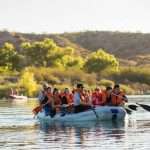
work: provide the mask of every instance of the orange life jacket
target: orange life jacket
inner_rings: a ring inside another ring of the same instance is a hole
[[[90,102],[90,95],[87,93],[82,93],[82,101],[87,104]]]
[[[73,94],[71,94],[61,93],[61,98],[65,96],[67,100],[68,105],[69,104],[72,104],[73,102]]]
[[[102,97],[102,93],[101,92],[97,93],[95,92],[93,93],[92,94],[92,104],[95,105],[103,105]]]
[[[116,93],[112,94],[114,93],[111,94],[111,99],[112,105],[117,106],[123,103],[124,101],[124,97],[122,96],[126,95],[122,92],[118,93],[120,94],[114,94]]]

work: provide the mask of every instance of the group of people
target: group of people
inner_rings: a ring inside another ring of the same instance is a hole
[[[57,112],[60,112],[63,117],[66,113],[77,113],[85,111],[90,109],[94,107],[101,106],[106,106],[104,105],[113,106],[121,106],[125,104],[128,100],[125,94],[120,90],[120,87],[117,83],[113,88],[109,86],[104,90],[102,90],[99,88],[98,87],[93,90],[95,91],[86,90],[83,85],[84,84],[77,84],[76,89],[74,89],[71,91],[67,88],[66,87],[63,91],[59,91],[59,89],[55,88],[52,91],[52,87],[46,84],[43,85],[43,89],[39,94],[38,99],[40,103],[40,106],[44,109],[45,113],[45,115],[49,115],[52,117],[54,117]]]

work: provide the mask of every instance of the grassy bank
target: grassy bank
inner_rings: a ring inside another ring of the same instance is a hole
[[[76,83],[81,82],[85,85],[86,88],[92,90],[97,86],[101,87],[103,89],[107,86],[112,86],[116,83],[122,84],[121,85],[122,90],[126,92],[128,94],[148,94],[150,88],[149,84],[150,80],[150,74],[148,71],[144,72],[148,69],[130,68],[120,68],[118,72],[109,73],[106,71],[108,73],[106,73],[102,75],[94,73],[87,73],[82,70],[75,69],[71,68],[66,70],[62,69],[52,68],[38,67],[40,68],[33,67],[29,67],[19,72],[6,72],[1,73],[0,77],[1,81],[0,90],[0,97],[7,97],[9,94],[10,88],[13,88],[18,90],[20,94],[22,94],[26,95],[30,97],[35,97],[37,94],[44,80],[54,87],[58,87],[59,89],[63,89],[66,87],[72,88],[75,87]]]

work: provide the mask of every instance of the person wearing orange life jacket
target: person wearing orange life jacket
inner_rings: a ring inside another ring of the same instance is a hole
[[[55,117],[54,116],[56,113],[56,109],[55,111],[53,96],[51,91],[51,87],[47,87],[45,97],[41,103],[41,108],[42,106],[45,112],[46,117],[47,116],[50,115],[51,117]]]
[[[73,94],[71,93],[70,92],[68,88],[65,88],[63,93],[61,93],[61,112],[63,117],[66,113],[70,113],[72,111],[73,99]]]
[[[83,92],[84,99],[83,97],[83,99],[84,103],[89,104],[91,103],[91,94],[89,90],[84,89]]]
[[[68,88],[66,88],[65,87],[64,92],[61,93],[61,98],[62,104],[67,104],[71,105],[73,102],[73,94],[71,93],[70,92]]]
[[[73,100],[74,102],[74,112],[77,113],[85,111],[89,109],[91,109],[91,108],[90,104],[88,104],[84,102],[85,100],[84,101],[85,98],[83,92],[84,87],[83,86],[82,84],[77,84],[77,88],[74,94]]]
[[[112,87],[108,86],[107,88],[106,86],[106,90],[102,91],[102,104],[105,105],[111,105],[111,99]]]
[[[60,111],[61,103],[61,97],[58,89],[56,88],[54,88],[53,93],[53,97],[52,95],[53,101],[53,105],[56,109],[57,113],[58,112]]]
[[[111,94],[111,101],[112,105],[117,106],[121,106],[125,104],[125,102],[128,102],[128,100],[124,93],[120,90],[120,86],[118,85],[119,84],[115,85]]]
[[[94,92],[92,94],[92,104],[95,106],[105,105],[104,104],[102,100],[102,91],[98,88],[96,88]]]

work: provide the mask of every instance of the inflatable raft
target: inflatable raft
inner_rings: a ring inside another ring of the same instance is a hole
[[[120,120],[124,120],[125,116],[126,116],[126,112],[124,108],[120,107],[110,106],[99,106],[92,110],[93,109],[90,109],[87,111],[79,113],[75,113],[67,114],[63,116],[60,115],[62,114],[56,114],[55,117],[51,118],[50,116],[45,116],[45,112],[44,111],[40,112],[37,115],[37,119],[38,117],[39,121],[51,123],[52,122],[79,122],[84,121],[101,120],[113,120],[111,119]]]
[[[27,100],[28,98],[26,96],[20,95],[9,95],[10,99],[15,100]]]

